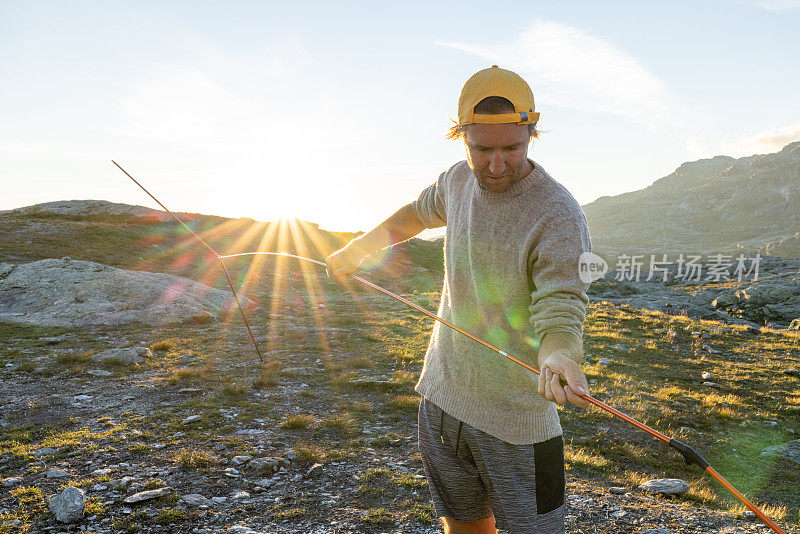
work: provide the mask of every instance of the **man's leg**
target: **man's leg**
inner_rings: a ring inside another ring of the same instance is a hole
[[[449,517],[443,517],[444,529],[444,534],[497,534],[494,516],[469,522],[461,522]]]
[[[485,525],[493,525],[492,511],[484,484],[472,458],[457,453],[459,444],[466,455],[466,446],[460,436],[463,424],[446,414],[434,404],[422,398],[420,403],[418,428],[420,454],[437,516],[445,519],[446,531],[453,534],[468,533],[495,533],[494,528],[486,529]]]

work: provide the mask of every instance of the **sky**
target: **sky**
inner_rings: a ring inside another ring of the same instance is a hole
[[[800,0],[656,2],[418,2],[72,1],[0,0],[0,211],[47,201],[91,198],[157,207],[110,162],[116,160],[172,210],[269,220],[297,216],[331,230],[367,231],[412,199],[465,154],[462,143],[445,139],[462,85],[471,74],[493,64],[519,72],[532,86],[543,132],[528,154],[585,205],[601,196],[640,189],[675,170],[681,163],[722,154],[736,157],[773,152],[800,138],[800,61]]]

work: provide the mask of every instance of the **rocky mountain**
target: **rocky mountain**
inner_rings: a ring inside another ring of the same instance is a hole
[[[605,196],[583,206],[590,228],[595,249],[599,252],[633,253],[696,253],[703,254],[760,253],[788,257],[800,257],[800,142],[793,142],[777,153],[756,155],[736,159],[725,155],[684,163],[671,174],[660,179],[644,189],[611,197]]]

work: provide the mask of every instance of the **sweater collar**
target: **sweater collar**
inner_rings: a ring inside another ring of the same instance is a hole
[[[478,197],[493,201],[511,198],[518,196],[531,187],[545,175],[544,170],[532,160],[528,159],[532,166],[532,170],[527,175],[503,192],[493,192],[487,189],[481,188],[477,179],[472,171],[475,195]]]

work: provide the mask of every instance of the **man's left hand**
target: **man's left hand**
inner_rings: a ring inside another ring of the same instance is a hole
[[[582,408],[588,407],[590,403],[580,395],[589,394],[587,380],[578,363],[568,357],[560,351],[553,351],[544,361],[541,365],[538,383],[538,393],[553,402],[563,405],[568,401]],[[563,379],[565,383],[561,384]]]

